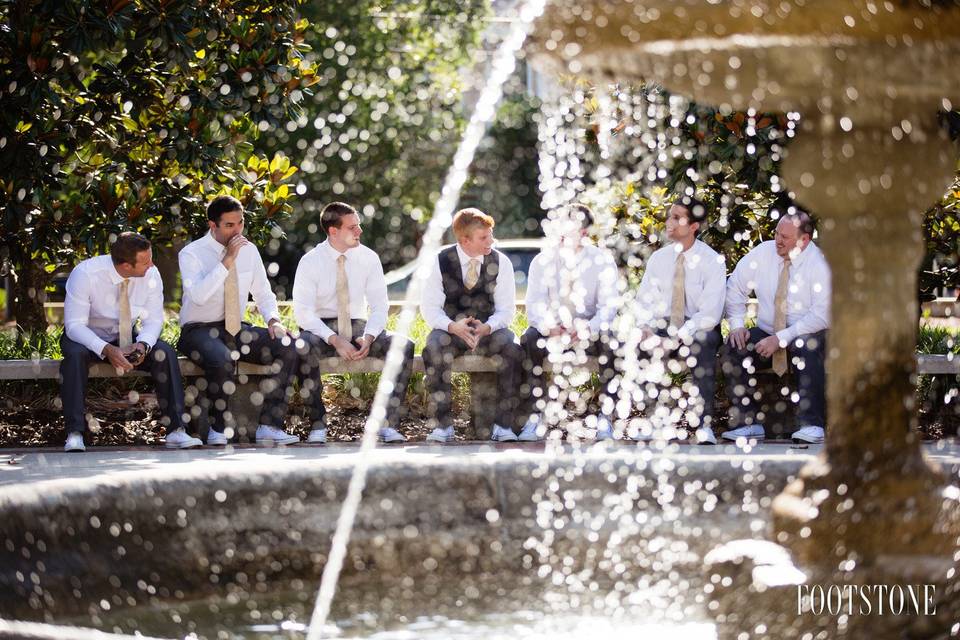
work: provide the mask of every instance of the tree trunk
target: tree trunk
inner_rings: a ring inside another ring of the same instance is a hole
[[[26,256],[18,255],[13,257],[15,275],[12,281],[12,287],[8,294],[8,302],[11,314],[21,330],[21,335],[47,331],[47,323],[44,305],[47,299],[46,288],[52,276],[44,270],[44,265],[33,262]]]

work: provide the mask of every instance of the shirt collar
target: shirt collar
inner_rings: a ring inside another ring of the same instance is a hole
[[[214,237],[212,231],[208,231],[202,240],[206,242],[211,248],[219,252],[219,255],[223,256],[226,252],[226,247],[217,241]]]
[[[812,240],[799,254],[791,258],[791,266],[796,267],[802,266],[806,259],[812,252],[811,250],[814,246]],[[778,255],[778,257],[782,266],[784,260]]]
[[[121,284],[125,279],[117,272],[116,267],[113,263],[111,258],[109,262],[108,272],[111,283],[117,285]]]
[[[327,238],[321,245],[325,247],[335,262],[340,256],[349,257],[349,250],[345,252],[341,253],[334,249]]]
[[[457,242],[456,247],[459,259],[461,265],[468,265],[470,260],[475,259],[478,259],[482,264],[484,260],[484,256],[478,256],[474,258],[465,253],[459,243]]]

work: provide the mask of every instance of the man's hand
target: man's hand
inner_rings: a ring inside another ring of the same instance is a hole
[[[137,342],[121,349],[121,352],[127,360],[129,362],[135,367],[142,363],[146,356],[147,350],[143,343]]]
[[[222,262],[223,266],[229,270],[234,265],[237,256],[241,248],[250,243],[243,235],[237,235],[229,240],[226,246],[226,254]]]
[[[558,337],[563,335],[567,333],[566,329],[561,326],[557,326],[550,329],[548,333],[548,337]]]
[[[375,340],[375,336],[367,334],[357,340],[359,348],[354,357],[355,360],[360,360],[368,356],[371,346]]]
[[[449,333],[462,339],[467,345],[470,350],[475,349],[478,343],[479,338],[475,333],[472,323],[476,321],[472,318],[465,318],[449,324],[447,329]]]
[[[347,360],[354,360],[358,351],[354,345],[349,341],[341,337],[337,334],[333,334],[328,341],[328,344],[334,348],[339,356]]]
[[[730,331],[728,338],[728,342],[734,346],[737,350],[741,350],[745,349],[750,337],[749,330],[743,327]]]
[[[114,367],[121,375],[133,369],[134,365],[128,361],[124,352],[119,347],[108,344],[103,349],[102,354]]]
[[[478,341],[481,338],[491,334],[493,329],[488,324],[480,322],[479,320],[471,318],[469,322]]]
[[[285,337],[289,334],[280,321],[276,319],[271,319],[268,324],[268,331],[272,339],[277,339]]]
[[[758,342],[755,348],[757,353],[761,356],[769,358],[777,351],[781,348],[779,339],[776,335],[772,335],[765,338]]]

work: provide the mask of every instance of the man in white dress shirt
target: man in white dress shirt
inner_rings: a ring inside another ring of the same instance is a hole
[[[769,365],[780,376],[787,372],[788,361],[795,364],[799,400],[797,416],[798,430],[791,436],[797,442],[820,443],[824,440],[825,408],[825,381],[824,360],[830,309],[831,281],[830,269],[822,252],[811,240],[816,228],[809,214],[793,208],[778,224],[774,240],[761,243],[740,260],[727,285],[726,314],[729,320],[730,332],[721,357],[731,409],[730,424],[739,426],[722,434],[725,439],[735,440],[739,437],[761,439],[765,436],[764,426],[756,421],[754,405],[756,392],[753,375],[757,369]],[[756,328],[745,329],[746,306],[750,291],[755,291],[759,307]]]
[[[412,369],[414,345],[408,338],[385,332],[388,313],[387,287],[381,261],[374,251],[360,243],[361,227],[357,210],[341,201],[327,204],[321,215],[321,226],[328,239],[305,254],[298,264],[293,289],[294,314],[301,329],[301,338],[309,344],[310,352],[301,364],[303,387],[310,390],[309,405],[312,427],[307,442],[322,443],[326,441],[325,408],[323,402],[318,359],[337,356],[349,361],[361,360],[369,356],[385,358],[392,340],[404,341],[404,364],[395,384],[386,415],[386,423],[379,433],[381,441],[391,443],[404,441],[405,437],[397,431],[400,421],[401,411]],[[371,312],[367,318],[367,305]]]
[[[166,443],[167,448],[188,448],[202,446],[202,442],[186,433],[184,425],[184,392],[175,349],[159,339],[163,323],[163,288],[159,272],[152,262],[151,243],[138,233],[121,233],[111,247],[110,255],[91,258],[76,265],[67,280],[64,310],[64,333],[61,339],[63,359],[60,367],[61,393],[67,433],[65,451],[84,451],[83,435],[87,422],[84,409],[91,356],[110,362],[121,375],[135,369],[149,371],[156,388],[162,423],[167,427]],[[137,319],[141,322],[140,330],[133,339]]]
[[[717,444],[712,428],[717,352],[722,340],[719,325],[723,314],[726,274],[724,258],[697,237],[709,217],[706,203],[692,197],[682,196],[670,207],[666,223],[666,236],[672,242],[656,251],[648,259],[638,294],[639,312],[642,325],[641,355],[646,358],[679,356],[684,359],[695,358],[691,371],[697,396],[689,400],[693,411],[688,412],[688,421],[697,428],[695,435],[697,442],[704,444]],[[630,435],[637,440],[650,440],[656,435],[649,425]]]
[[[299,369],[299,354],[280,321],[276,298],[271,289],[261,257],[256,247],[243,236],[244,214],[242,204],[234,198],[226,195],[214,198],[207,207],[209,232],[180,250],[179,261],[183,286],[183,300],[180,314],[181,334],[178,349],[205,370],[206,386],[203,402],[212,415],[207,445],[225,445],[234,434],[227,432],[225,413],[229,405],[229,396],[236,388],[236,361],[279,365],[277,373],[262,385],[264,397],[255,437],[258,442],[269,444],[294,444],[300,439],[283,431],[293,380]],[[256,327],[241,321],[251,292],[268,328]]]
[[[498,405],[491,439],[500,442],[516,441],[515,423],[522,354],[514,334],[508,327],[515,313],[516,285],[510,260],[503,254],[493,249],[494,218],[476,209],[468,208],[457,212],[452,223],[457,243],[440,251],[425,284],[420,311],[431,330],[422,355],[426,372],[426,387],[428,394],[428,417],[435,426],[427,441],[443,443],[452,442],[455,438],[452,415],[451,388],[451,365],[454,358],[469,352],[479,355],[498,357]]]
[[[529,393],[535,406],[518,439],[526,441],[539,439],[544,430],[541,412],[546,400],[545,365],[550,351],[559,352],[577,349],[590,356],[597,356],[600,362],[601,412],[595,417],[597,440],[614,438],[610,416],[614,415],[618,399],[616,375],[617,341],[611,330],[619,301],[617,285],[618,272],[613,254],[590,243],[589,233],[594,221],[592,213],[586,205],[573,205],[553,223],[556,227],[550,235],[559,239],[558,245],[541,251],[533,260],[529,268],[526,304],[528,328],[521,338],[524,355],[523,367],[525,376],[524,393]]]

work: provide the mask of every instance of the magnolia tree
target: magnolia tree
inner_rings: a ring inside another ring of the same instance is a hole
[[[364,241],[379,252],[388,270],[414,258],[420,234],[433,208],[471,106],[467,91],[480,83],[486,55],[479,41],[489,10],[489,0],[353,0],[349,2],[312,2],[303,4],[302,13],[311,23],[302,36],[312,49],[306,58],[317,67],[317,75],[311,78],[313,94],[304,100],[302,111],[257,145],[269,153],[284,149],[302,169],[298,177],[302,197],[297,198],[288,236],[295,247],[303,247],[323,241],[318,212],[331,200],[343,200],[357,207],[364,219]]]
[[[233,193],[245,203],[252,237],[279,236],[278,222],[290,213],[291,188],[287,183],[296,170],[284,156],[257,154],[252,143],[264,132],[297,115],[317,76],[317,65],[306,60],[303,38],[310,25],[296,13],[300,0],[221,0],[214,2],[123,0],[8,0],[0,2],[0,215],[0,265],[13,284],[7,300],[20,327],[27,331],[45,328],[43,302],[53,271],[105,250],[118,231],[136,230],[152,238],[159,247],[200,232],[205,227],[204,202],[217,193]]]

